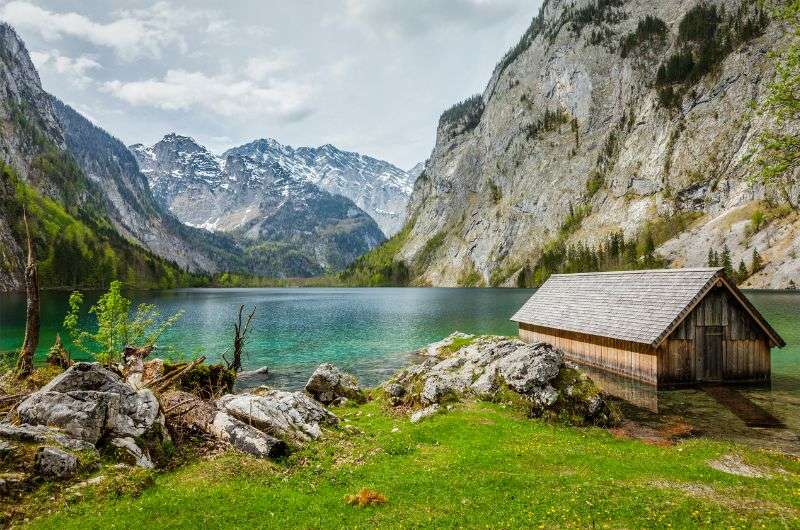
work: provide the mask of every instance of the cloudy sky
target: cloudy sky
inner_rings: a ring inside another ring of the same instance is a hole
[[[294,146],[328,144],[383,158],[406,169],[429,156],[439,114],[456,101],[483,90],[494,65],[522,33],[538,10],[539,0],[236,0],[218,1],[0,0],[0,18],[12,24],[23,38],[41,75],[44,87],[125,142],[153,143],[170,131],[190,135],[217,153],[255,138],[271,137]]]

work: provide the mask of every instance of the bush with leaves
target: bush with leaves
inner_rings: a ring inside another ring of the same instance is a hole
[[[95,315],[96,327],[93,331],[82,329],[79,325],[80,310],[83,303],[83,295],[77,291],[73,292],[68,300],[70,308],[64,320],[64,327],[67,331],[74,346],[83,352],[96,358],[98,362],[108,365],[120,361],[122,349],[127,345],[139,347],[154,346],[158,339],[184,315],[182,311],[164,319],[154,304],[142,304],[132,313],[132,302],[121,294],[122,284],[118,281],[113,281],[108,291],[89,309],[89,313]]]

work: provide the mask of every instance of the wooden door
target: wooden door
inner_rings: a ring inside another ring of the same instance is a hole
[[[696,342],[703,349],[699,353],[702,360],[702,381],[721,381],[723,377],[723,326],[706,326],[698,329],[703,335],[702,340]]]

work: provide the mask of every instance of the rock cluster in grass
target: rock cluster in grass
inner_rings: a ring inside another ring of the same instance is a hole
[[[547,417],[578,425],[608,425],[615,422],[615,415],[599,390],[587,376],[575,368],[566,365],[561,351],[545,343],[528,344],[518,339],[493,336],[473,336],[458,333],[421,350],[424,361],[401,371],[380,387],[392,405],[411,406],[415,411],[412,416],[415,422],[436,412],[436,405],[471,397],[513,403],[524,408],[533,417]]]
[[[341,404],[349,400],[359,403],[363,403],[367,400],[364,393],[360,388],[357,380],[353,375],[345,373],[330,363],[323,363],[315,370],[305,386],[305,391],[316,400],[324,404]]]
[[[134,388],[117,373],[98,364],[88,363],[76,363],[54,378],[39,390],[25,397],[6,417],[0,424],[0,440],[5,448],[0,476],[6,495],[29,488],[42,480],[60,480],[69,479],[82,470],[91,469],[98,460],[101,452],[127,463],[150,468],[163,453],[164,447],[170,440],[158,399],[150,390]]]

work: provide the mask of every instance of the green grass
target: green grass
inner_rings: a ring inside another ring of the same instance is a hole
[[[797,527],[800,523],[800,461],[786,457],[706,440],[687,441],[671,447],[658,447],[615,437],[601,429],[570,428],[529,419],[498,403],[468,403],[412,426],[405,417],[389,415],[375,401],[359,407],[345,407],[335,410],[349,428],[329,433],[326,441],[312,444],[283,462],[274,463],[229,453],[157,476],[154,484],[135,497],[83,490],[84,501],[60,507],[61,512],[33,521],[32,528],[161,528],[482,527],[676,528],[713,527]],[[772,471],[772,478],[744,478],[711,469],[706,462],[733,451],[749,463]],[[368,487],[388,497],[384,505],[359,508],[346,504],[344,498]],[[60,501],[47,501],[47,509],[59,509]]]

